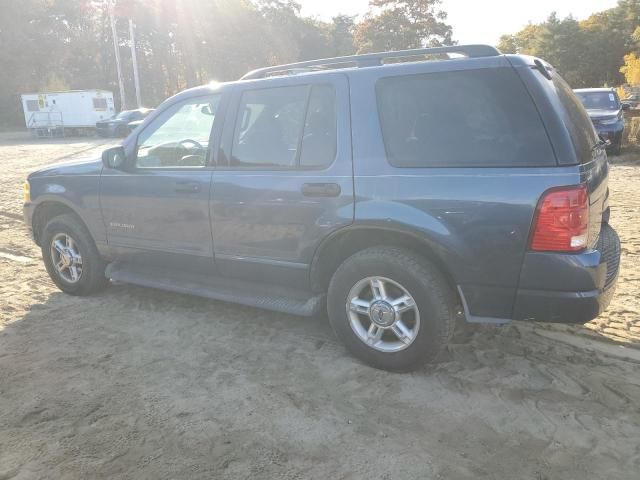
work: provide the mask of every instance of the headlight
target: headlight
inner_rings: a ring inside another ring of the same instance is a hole
[[[617,123],[620,119],[617,117],[613,117],[615,118],[599,120],[602,125],[611,125]]]
[[[24,203],[26,203],[30,202],[31,199],[30,194],[30,185],[28,181],[25,181],[23,187],[23,193]]]

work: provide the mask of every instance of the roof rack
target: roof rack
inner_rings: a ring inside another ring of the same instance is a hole
[[[404,50],[337,57],[306,61],[261,68],[252,71],[244,75],[241,80],[264,78],[274,74],[285,74],[300,73],[301,71],[335,69],[339,68],[380,66],[384,65],[384,60],[429,55],[455,53],[471,58],[500,56],[501,52],[493,46],[477,44],[479,45],[462,45]]]

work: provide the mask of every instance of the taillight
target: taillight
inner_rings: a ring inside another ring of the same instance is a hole
[[[588,192],[586,185],[555,188],[544,193],[538,203],[536,214],[534,220],[530,246],[531,250],[538,251],[565,252],[576,252],[586,248],[588,240],[589,205]]]

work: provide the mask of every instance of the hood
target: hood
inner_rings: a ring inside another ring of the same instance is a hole
[[[40,177],[63,175],[67,176],[74,175],[99,175],[101,172],[103,164],[101,159],[88,158],[68,162],[64,162],[51,165],[36,171],[32,173],[28,176],[28,180]]]
[[[602,119],[611,118],[615,117],[619,115],[621,110],[619,109],[587,109],[587,112],[590,118],[595,120]]]

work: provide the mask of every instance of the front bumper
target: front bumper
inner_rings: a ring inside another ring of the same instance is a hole
[[[31,238],[36,241],[33,230],[32,226],[32,222],[35,206],[32,202],[28,202],[23,204],[23,215],[25,226]]]
[[[607,308],[613,296],[619,271],[620,251],[620,244],[618,236],[614,229],[607,224],[603,224],[598,243],[594,249],[578,254],[565,254],[531,253],[526,254],[521,275],[520,285],[516,295],[513,319],[565,323],[585,323],[595,318]]]
[[[111,124],[97,124],[96,127],[96,132],[97,132],[99,136],[108,137],[110,137],[115,136],[117,125]]]
[[[594,124],[596,128],[598,135],[604,139],[610,140],[611,144],[615,146],[621,144],[624,127],[624,122],[622,121],[617,123],[609,125],[604,125],[597,123]]]

